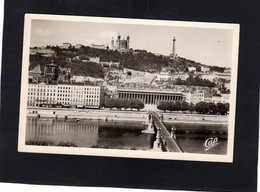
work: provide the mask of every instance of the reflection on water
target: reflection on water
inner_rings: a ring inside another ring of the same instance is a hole
[[[60,142],[71,142],[79,147],[105,148],[120,149],[143,150],[150,150],[152,147],[155,135],[140,133],[144,128],[143,123],[125,122],[109,122],[89,120],[81,120],[78,122],[71,120],[58,120],[29,117],[27,117],[26,141],[40,141],[49,142],[57,145]],[[180,146],[185,152],[192,153],[224,154],[227,152],[227,125],[217,125],[185,124],[166,124],[166,127],[170,129],[173,126],[175,126],[177,139]],[[218,138],[218,144],[209,150],[206,151],[205,142],[209,137]]]
[[[107,123],[102,121],[84,120],[78,122],[72,121],[74,120],[63,121],[48,119],[40,119],[28,117],[27,122],[26,141],[43,141],[50,142],[56,144],[60,142],[71,142],[76,145],[80,147],[95,147],[119,149],[133,149],[146,150],[151,149],[153,141],[153,135],[145,134],[140,133],[144,128],[143,124],[138,123],[112,122]]]
[[[170,130],[173,125],[176,129],[176,135],[178,142],[180,146],[183,150],[184,151],[188,153],[194,153],[215,154],[227,154],[227,146],[228,130],[228,126],[225,124],[199,124],[177,123],[168,123],[166,124],[165,124],[168,130]],[[207,148],[205,145],[206,141],[211,138],[217,138],[217,142],[215,146],[207,150]]]

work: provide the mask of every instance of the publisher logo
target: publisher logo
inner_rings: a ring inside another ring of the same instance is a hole
[[[206,147],[205,151],[207,151],[218,144],[218,139],[216,136],[215,138],[212,137],[208,138],[205,142],[205,147]]]

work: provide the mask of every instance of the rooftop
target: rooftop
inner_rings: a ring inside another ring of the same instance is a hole
[[[100,87],[100,86],[88,84],[80,83],[74,83],[76,82],[70,83],[65,82],[55,83],[51,83],[47,84],[42,82],[40,83],[35,83],[33,82],[28,84],[34,84],[38,85],[36,84],[41,85],[58,85],[56,86],[60,85],[64,85],[77,86],[87,86]]]

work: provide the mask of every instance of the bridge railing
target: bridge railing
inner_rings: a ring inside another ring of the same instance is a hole
[[[163,151],[176,152],[183,152],[183,151],[179,145],[176,139],[176,135],[175,137],[173,132],[171,135],[163,123],[161,119],[157,113],[153,112],[149,113],[151,114],[153,118],[153,122],[155,127],[160,133],[160,141],[162,148]],[[174,131],[173,129],[172,131]]]

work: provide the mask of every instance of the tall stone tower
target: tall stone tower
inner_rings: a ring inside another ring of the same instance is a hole
[[[129,50],[130,37],[128,34],[127,39],[127,50]]]
[[[114,38],[112,36],[111,45],[111,49],[114,49],[114,45],[115,47],[114,42]]]
[[[175,44],[176,40],[174,36],[173,40],[172,51],[172,56],[175,60],[176,56],[176,53],[175,50],[176,52],[175,48]]]
[[[117,38],[117,49],[118,49],[122,48],[120,47],[121,35],[119,34]]]

